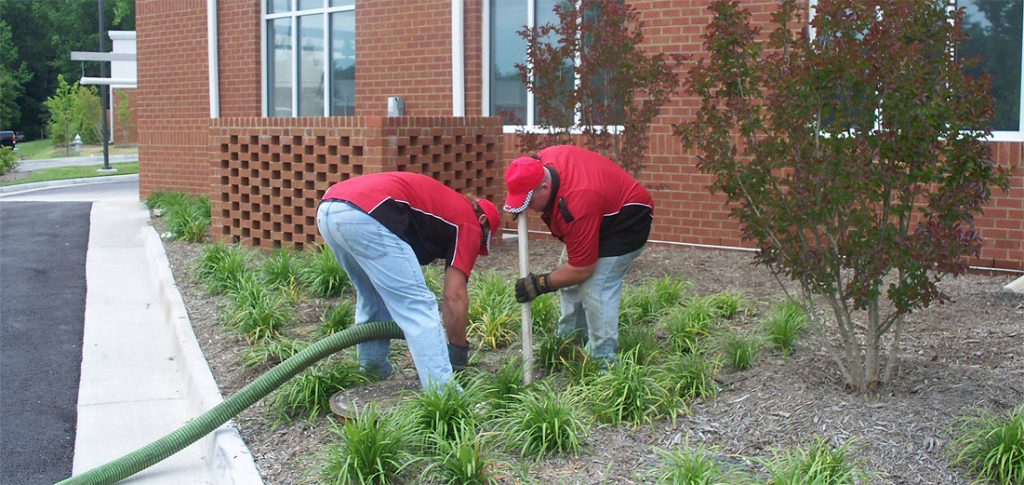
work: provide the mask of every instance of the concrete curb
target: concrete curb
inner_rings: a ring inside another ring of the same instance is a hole
[[[183,299],[176,286],[162,242],[152,226],[143,227],[141,236],[148,259],[159,287],[160,301],[166,322],[172,326],[176,339],[175,345],[178,358],[185,371],[189,396],[196,416],[221,403],[223,398],[193,331]],[[229,421],[202,439],[208,447],[210,474],[217,484],[264,484],[252,456],[233,423]]]
[[[1003,288],[1004,290],[1017,293],[1024,294],[1024,276],[1023,276],[1007,284]]]
[[[75,185],[84,185],[108,183],[134,179],[138,179],[138,174],[128,174],[124,175],[117,175],[72,179],[68,179],[13,185],[0,187],[0,194],[11,194],[16,193],[20,194],[37,190],[61,187]]]

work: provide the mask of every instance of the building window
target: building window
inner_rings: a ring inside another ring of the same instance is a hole
[[[1022,78],[1022,63],[1024,59],[1024,48],[1022,44],[1022,27],[1024,23],[1024,0],[955,0],[955,7],[964,9],[963,29],[969,37],[958,49],[957,56],[965,58],[980,57],[980,62],[967,72],[971,75],[979,75],[984,72],[991,76],[991,93],[995,100],[995,115],[991,128],[994,139],[1021,139],[1024,134],[1024,110],[1021,102],[1024,85]]]
[[[264,48],[266,115],[278,117],[301,116],[342,116],[353,115],[355,110],[355,0],[265,0],[263,25],[266,42]]]
[[[578,5],[578,1],[564,0],[485,0],[485,33],[484,46],[485,68],[484,77],[485,81],[484,98],[485,116],[500,116],[505,126],[532,128],[545,125],[545,117],[562,117],[561,113],[540,113],[532,95],[521,80],[515,65],[526,63],[527,42],[516,33],[524,28],[548,24],[557,25],[560,21],[554,10],[556,4],[568,9]],[[574,84],[572,64],[575,60],[567,59],[563,79],[569,85]]]

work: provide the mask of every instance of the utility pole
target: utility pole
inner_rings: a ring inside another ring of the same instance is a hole
[[[109,139],[108,124],[109,85],[103,85],[100,87],[101,95],[101,104],[102,118],[101,135],[103,147],[104,162],[102,170],[107,171],[111,170],[109,159],[109,148],[108,143]],[[98,0],[99,34],[99,52],[106,53],[105,44],[104,7],[104,0]],[[100,78],[107,78],[108,62],[100,62]]]

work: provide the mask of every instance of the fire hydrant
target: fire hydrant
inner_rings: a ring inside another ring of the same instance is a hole
[[[81,148],[82,142],[79,134],[76,134],[76,135],[73,142],[74,146],[74,150],[77,155],[81,152]]]

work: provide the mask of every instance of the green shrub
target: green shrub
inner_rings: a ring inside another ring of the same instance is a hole
[[[268,288],[255,277],[242,278],[236,291],[231,294],[232,301],[228,306],[224,320],[226,326],[238,332],[250,342],[257,342],[264,339],[280,338],[283,327],[292,317],[293,309],[281,294]]]
[[[583,439],[589,431],[590,424],[582,412],[581,399],[571,394],[572,389],[556,393],[545,384],[538,384],[533,391],[518,396],[508,415],[498,421],[498,425],[507,438],[523,457],[531,457],[540,458],[547,454],[562,453],[575,453],[581,448]]]
[[[805,484],[824,485],[854,485],[868,482],[868,477],[848,455],[848,443],[836,448],[830,445],[827,440],[819,438],[809,445],[778,452],[766,464],[773,485],[801,485]]]
[[[620,327],[617,353],[621,355],[628,353],[634,353],[636,362],[643,365],[651,363],[658,350],[658,345],[655,339],[651,326],[641,325]]]
[[[703,354],[686,354],[675,356],[664,366],[659,369],[658,376],[660,381],[670,394],[687,401],[699,398],[713,397],[717,392],[717,386],[714,378],[718,365],[715,361],[707,359]]]
[[[291,338],[283,338],[279,339],[265,339],[257,342],[245,352],[243,359],[243,365],[250,368],[270,364],[275,365],[286,360],[299,352],[309,345],[307,342]]]
[[[759,343],[756,338],[743,336],[731,330],[724,333],[720,338],[720,350],[724,357],[724,360],[736,370],[743,370],[751,368],[759,352]]]
[[[193,276],[206,287],[209,292],[215,295],[234,292],[238,290],[240,284],[248,275],[251,253],[239,246],[218,243],[204,245],[193,266]]]
[[[553,333],[539,336],[535,358],[543,369],[550,371],[555,371],[562,368],[568,360],[572,358],[578,342],[574,336],[566,337],[560,337]]]
[[[333,424],[331,430],[338,438],[337,442],[327,447],[321,458],[320,478],[322,483],[335,485],[391,483],[407,468],[415,465],[421,460],[412,451],[422,447],[424,436],[410,421],[407,415],[391,413],[380,415],[372,404],[357,411],[355,418],[341,425]]]
[[[335,360],[308,368],[288,381],[271,396],[268,406],[276,421],[286,423],[295,418],[310,419],[330,411],[330,398],[334,393],[368,381],[367,376],[360,372],[357,364],[349,360]]]
[[[165,211],[171,207],[185,204],[189,195],[183,192],[175,191],[163,191],[159,190],[153,192],[146,198],[145,203],[148,209],[160,209]]]
[[[560,302],[557,293],[547,293],[539,296],[531,302],[531,312],[533,332],[535,336],[542,336],[555,333],[555,329],[558,321],[561,315]]]
[[[1018,484],[1024,483],[1024,403],[1005,415],[996,414],[982,409],[975,410],[972,414],[955,419],[954,437],[949,447],[953,463],[967,468],[981,481],[1003,485]]]
[[[713,312],[715,317],[723,319],[732,319],[745,305],[745,300],[741,295],[730,293],[719,293],[704,297],[705,303]]]
[[[489,409],[492,416],[499,416],[509,409],[517,397],[525,392],[526,387],[523,383],[524,375],[524,370],[520,359],[513,358],[507,360],[493,373],[482,373],[475,376],[471,385],[480,389],[487,400]]]
[[[493,474],[496,464],[489,451],[484,441],[484,435],[479,434],[474,426],[462,426],[457,429],[454,437],[449,439],[436,434],[432,436],[436,442],[436,450],[433,461],[423,471],[422,476],[435,475],[447,485],[489,485],[498,483]]]
[[[700,445],[694,448],[683,445],[685,447],[666,450],[655,448],[655,452],[659,457],[659,465],[654,474],[657,485],[710,485],[744,483],[744,478],[738,470],[723,465],[713,458],[719,454],[719,449]]]
[[[0,147],[0,175],[4,175],[15,171],[19,163],[18,156],[14,151],[13,147]]]
[[[475,427],[478,421],[477,406],[485,400],[481,389],[470,386],[462,389],[452,381],[439,389],[431,388],[424,389],[414,395],[410,400],[403,402],[399,412],[407,413],[412,416],[412,423],[421,431],[428,434],[434,433],[447,440],[452,440],[456,438],[460,428],[465,427]]]
[[[443,295],[443,287],[445,267],[439,264],[431,264],[422,267],[425,282],[428,288],[437,298],[441,298]]]
[[[210,206],[209,199],[204,197],[187,197],[184,203],[168,207],[165,217],[167,231],[171,233],[173,238],[194,242],[201,242],[206,238],[205,234],[211,223]]]
[[[516,340],[521,322],[519,305],[515,300],[513,284],[496,271],[486,270],[474,277],[469,286],[469,296],[470,300],[467,315],[468,324],[466,333],[481,343],[481,347],[495,349],[504,347]]]
[[[328,246],[322,244],[317,246],[315,250],[304,258],[300,272],[303,282],[315,295],[328,298],[339,296],[350,284],[348,275],[340,265]]]
[[[773,347],[779,349],[784,355],[788,353],[806,324],[804,309],[796,302],[784,302],[774,306],[763,325],[765,330],[767,340]]]
[[[300,271],[301,257],[298,252],[291,250],[282,248],[274,250],[259,266],[260,275],[269,286],[285,288],[291,285],[301,278]]]
[[[317,339],[329,336],[346,329],[353,325],[355,318],[355,302],[348,300],[343,300],[325,311],[316,330]]]
[[[631,351],[621,355],[616,363],[612,364],[602,373],[588,383],[585,390],[595,415],[600,421],[611,424],[628,423],[634,426],[651,422],[654,418],[659,416],[669,403],[669,397],[664,387],[652,376],[647,367],[637,363],[636,351]]]
[[[619,307],[619,317],[620,327],[626,327],[638,325],[653,324],[666,311],[682,303],[687,289],[692,285],[688,282],[666,276],[656,280],[649,280],[638,286],[628,286],[624,288]]]

